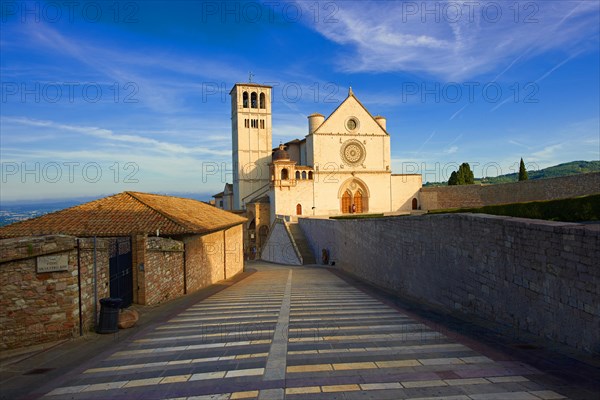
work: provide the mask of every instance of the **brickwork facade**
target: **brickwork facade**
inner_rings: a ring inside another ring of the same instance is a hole
[[[139,273],[144,274],[144,279],[145,305],[155,305],[184,295],[184,247],[182,242],[170,239],[155,237],[149,237],[147,240],[147,247],[145,253],[145,271]]]
[[[323,248],[328,249],[336,266],[351,274],[408,298],[434,306],[444,311],[479,317],[498,324],[511,327],[517,336],[522,331],[595,354],[600,354],[600,270],[597,265],[600,255],[600,230],[598,225],[575,224],[471,214],[448,214],[444,215],[403,217],[364,220],[338,220],[300,219],[300,224],[317,258]]]
[[[469,185],[434,187],[425,187],[420,190],[421,205],[424,210],[444,209],[470,207],[478,207],[489,205],[567,198],[600,193],[600,173],[587,173],[563,177],[525,181],[512,183],[492,185]]]
[[[80,239],[78,252],[78,240],[72,236],[52,235],[50,236],[21,238],[0,240],[0,349],[4,350],[28,346],[70,338],[79,334],[80,327],[85,331],[94,328],[93,257],[93,239]],[[101,240],[97,241],[96,256],[98,299],[106,294],[108,289],[108,258],[107,245]],[[64,271],[37,273],[38,256],[67,254],[68,260],[68,269]],[[81,311],[79,297],[81,292]]]
[[[0,350],[19,348],[73,337],[94,330],[100,307],[99,300],[110,296],[109,238],[78,238],[62,235],[49,235],[0,240]],[[134,304],[155,305],[204,288],[219,281],[233,276],[243,270],[242,224],[206,235],[187,236],[185,242],[159,237],[132,235],[132,264]],[[68,260],[68,270],[38,274],[36,268],[38,256],[67,254]]]
[[[110,295],[109,257],[108,240],[99,238],[95,239],[91,238],[81,238],[77,240],[79,247],[79,260],[81,293],[82,315],[83,324],[82,328],[84,332],[93,331],[96,325],[95,315],[98,315],[100,308],[99,300]],[[96,273],[94,278],[94,256],[96,259]],[[94,293],[94,279],[96,280],[96,293]],[[94,304],[94,298],[96,298],[96,304]]]
[[[226,278],[229,278],[241,272],[242,272],[244,263],[244,252],[242,243],[240,239],[243,237],[243,225],[239,225],[223,231],[225,236],[225,242],[224,253],[226,268]]]
[[[201,289],[217,282],[221,280],[229,278],[243,270],[243,230],[242,225],[238,225],[228,229],[204,235],[199,235],[188,237],[184,239],[186,256],[185,261],[187,285],[187,292],[190,293]]]

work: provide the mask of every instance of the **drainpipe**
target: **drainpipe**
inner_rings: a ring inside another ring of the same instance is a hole
[[[80,240],[81,239],[77,238],[77,254],[78,288],[78,295],[79,317],[79,332],[80,336],[83,336],[83,325],[82,304],[81,281],[81,277],[80,254]]]
[[[313,167],[313,180],[312,184],[313,188],[312,187],[313,201],[312,207],[313,217],[315,214],[316,207],[315,202],[315,186],[316,172]]]
[[[93,241],[93,274],[94,296],[94,329],[96,329],[98,325],[98,319],[97,321],[98,316],[97,303],[98,302],[97,297],[97,243],[96,236],[94,236]]]
[[[186,258],[186,254],[187,252],[185,240],[184,238],[182,241],[184,245],[183,258],[183,295],[187,294],[187,275]]]
[[[393,195],[392,190],[393,192],[392,180],[392,176],[390,172],[390,182],[389,186],[390,192],[390,201],[389,208],[390,212],[393,212]]]
[[[224,279],[227,279],[226,262],[226,233],[227,229],[226,229],[224,230],[223,231],[223,251],[224,269]]]

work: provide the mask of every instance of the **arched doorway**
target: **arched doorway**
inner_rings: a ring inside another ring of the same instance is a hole
[[[370,195],[369,190],[365,183],[360,179],[356,177],[353,177],[344,182],[340,187],[338,194],[340,201],[340,210],[343,214],[350,213],[365,213],[369,211],[369,201]]]
[[[412,201],[412,210],[417,210],[418,208],[418,200],[415,198],[413,198]]]
[[[342,213],[350,213],[351,211],[351,207],[352,199],[351,194],[349,190],[345,191],[342,197],[342,201],[341,208]]]
[[[302,206],[301,204],[297,204],[296,207],[296,215],[302,215]]]

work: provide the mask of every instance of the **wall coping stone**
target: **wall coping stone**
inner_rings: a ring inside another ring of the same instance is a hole
[[[184,243],[180,241],[175,240],[161,237],[147,237],[146,249],[147,251],[166,252],[184,252]]]
[[[17,260],[31,258],[43,255],[65,252],[76,248],[77,244],[77,238],[67,235],[46,235],[44,236],[34,236],[14,238],[4,239],[0,240],[0,263],[4,263]]]

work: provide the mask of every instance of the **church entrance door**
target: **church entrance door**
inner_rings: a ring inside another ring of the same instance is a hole
[[[355,194],[354,196],[354,200],[355,212],[358,213],[362,213],[363,211],[363,198],[362,194],[359,189]]]
[[[342,213],[350,213],[351,211],[351,205],[352,199],[351,195],[349,191],[347,191],[343,194],[342,199],[342,208],[341,206]]]

